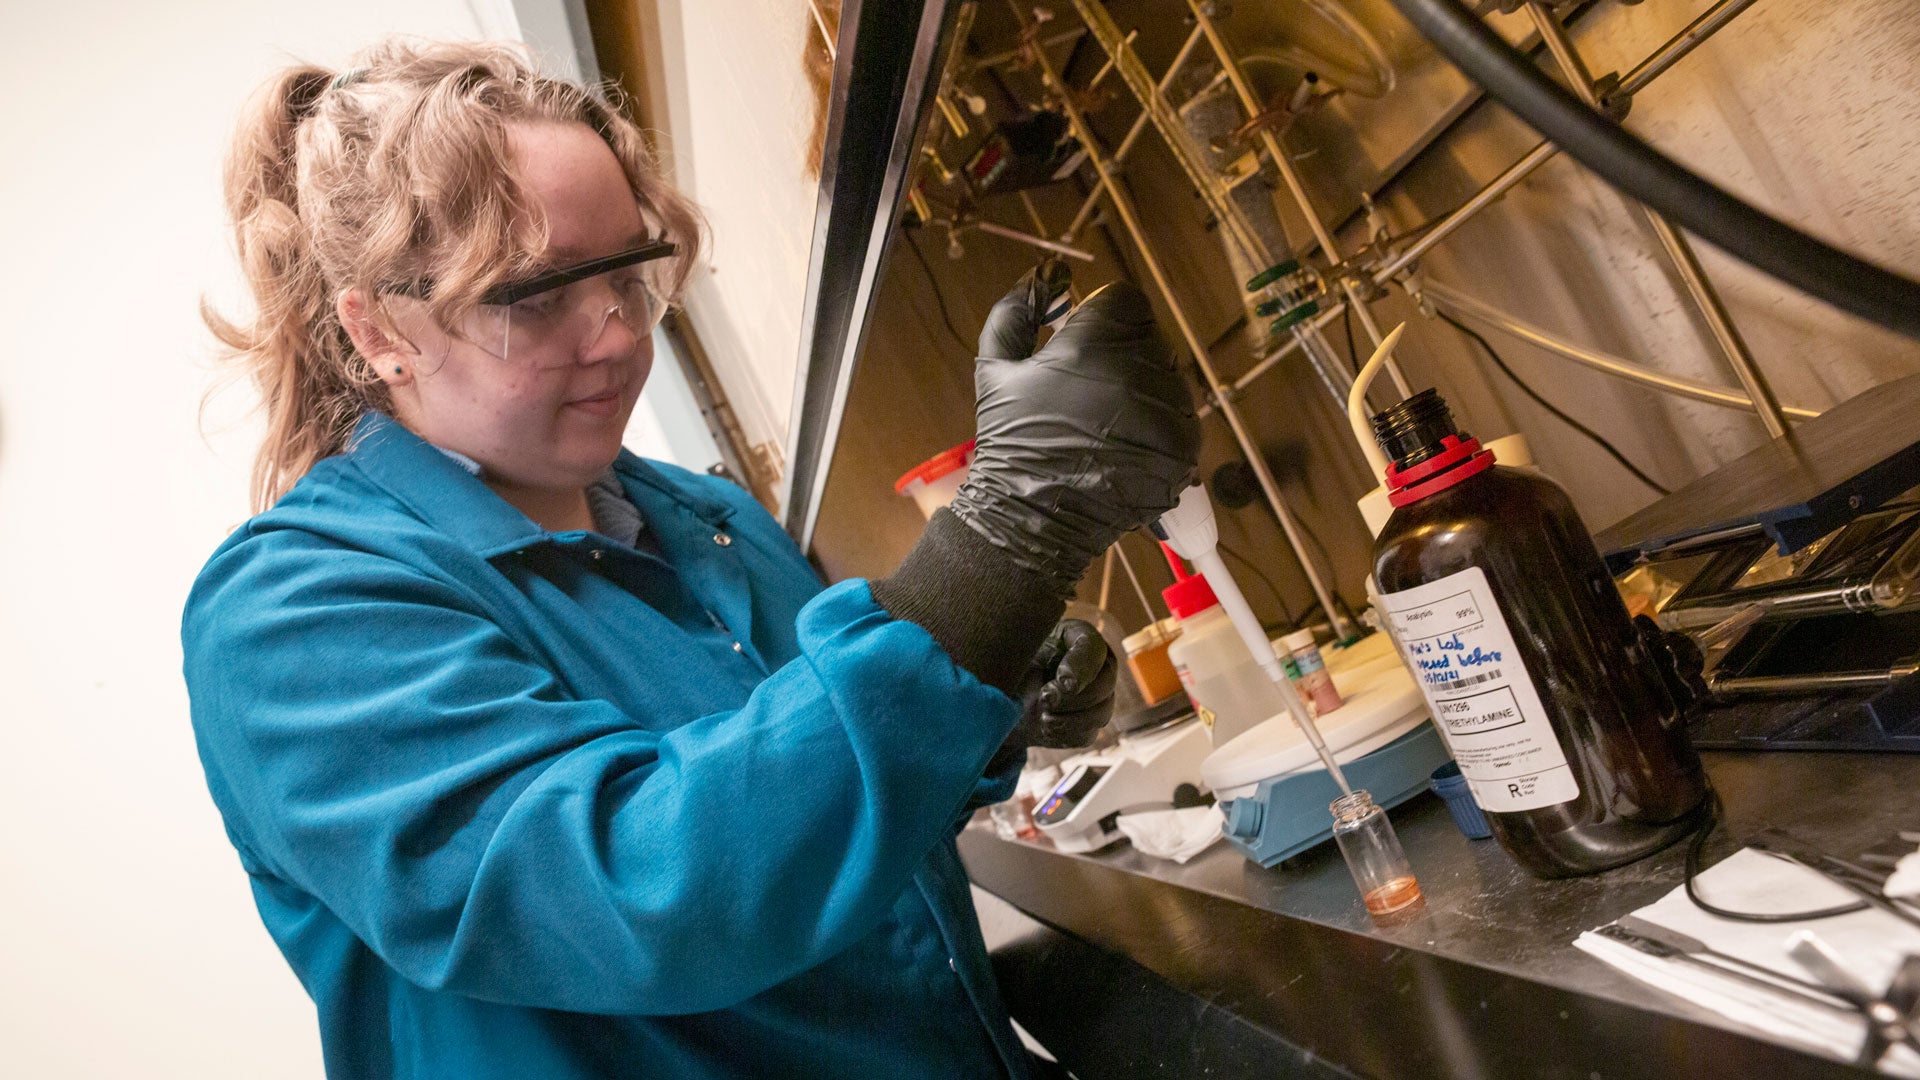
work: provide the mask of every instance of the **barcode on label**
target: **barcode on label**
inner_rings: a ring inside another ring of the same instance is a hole
[[[1444,690],[1449,691],[1472,686],[1497,680],[1503,676],[1499,668],[1489,671],[1451,681],[1434,688],[1438,690]]]

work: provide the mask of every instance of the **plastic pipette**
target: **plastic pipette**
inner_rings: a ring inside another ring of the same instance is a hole
[[[1422,894],[1389,819],[1365,791],[1352,789],[1302,699],[1286,675],[1263,630],[1217,551],[1217,527],[1205,488],[1197,485],[1184,490],[1178,505],[1160,518],[1153,529],[1175,552],[1193,563],[1208,583],[1246,645],[1277,688],[1293,718],[1344,795],[1329,807],[1334,816],[1334,836],[1370,914],[1382,918],[1418,903]]]
[[[1180,556],[1188,560],[1205,579],[1254,658],[1277,687],[1291,715],[1342,792],[1351,795],[1353,790],[1326,744],[1307,707],[1292,684],[1256,616],[1219,555],[1217,527],[1210,500],[1203,486],[1195,485],[1183,491],[1179,504],[1160,518],[1154,530]]]

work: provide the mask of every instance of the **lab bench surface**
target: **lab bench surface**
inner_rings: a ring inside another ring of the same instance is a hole
[[[1378,924],[1365,913],[1337,850],[1326,843],[1273,869],[1262,869],[1222,842],[1183,866],[1141,855],[1124,843],[1084,857],[968,828],[959,844],[973,882],[1044,924],[994,954],[1010,1011],[1084,1080],[1139,1076],[1569,1077],[1575,1080],[1699,1076],[1815,1077],[1872,1075],[1732,1028],[1715,1014],[1633,980],[1571,946],[1577,935],[1652,902],[1681,883],[1686,843],[1602,875],[1547,881],[1527,874],[1491,840],[1469,841],[1456,830],[1439,799],[1425,793],[1390,812],[1424,892],[1424,905],[1394,924]],[[1826,850],[1851,854],[1920,824],[1920,755],[1719,752],[1702,754],[1725,809],[1725,822],[1707,852],[1709,864],[1738,848],[1735,838],[1779,826]]]

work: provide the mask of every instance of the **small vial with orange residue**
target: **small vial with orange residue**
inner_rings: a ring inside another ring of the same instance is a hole
[[[1378,917],[1398,912],[1419,901],[1422,894],[1404,853],[1383,811],[1365,790],[1357,790],[1334,801],[1330,806],[1334,821],[1333,833],[1370,915]]]

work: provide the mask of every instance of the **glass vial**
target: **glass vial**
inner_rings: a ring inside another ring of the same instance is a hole
[[[1370,915],[1381,916],[1398,911],[1420,900],[1422,894],[1401,846],[1384,812],[1365,790],[1357,790],[1330,803],[1334,822],[1333,833]]]

